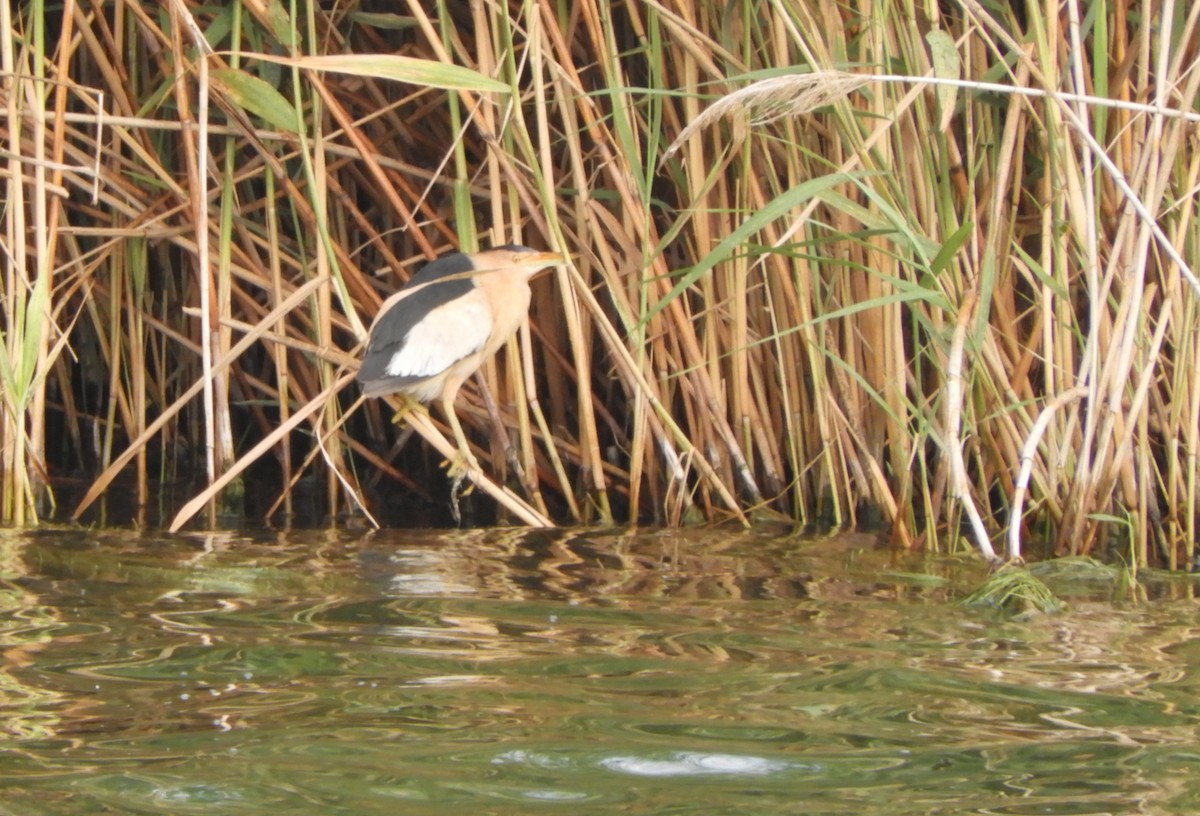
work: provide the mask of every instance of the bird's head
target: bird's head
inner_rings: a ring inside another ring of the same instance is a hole
[[[545,252],[518,245],[505,245],[476,254],[473,259],[476,272],[506,272],[521,275],[528,279],[540,272],[553,267],[567,264],[570,258],[555,252]]]

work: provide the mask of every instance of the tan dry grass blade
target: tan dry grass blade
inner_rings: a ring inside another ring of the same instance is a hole
[[[258,52],[239,52],[238,56],[245,60],[270,62],[309,70],[396,81],[433,88],[461,91],[471,91],[506,94],[511,90],[508,85],[464,67],[437,61],[392,54],[344,54],[286,57]]]

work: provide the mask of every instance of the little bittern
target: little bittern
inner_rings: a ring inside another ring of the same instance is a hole
[[[382,305],[372,325],[367,349],[357,376],[366,397],[398,393],[424,403],[439,398],[466,464],[476,465],[453,407],[459,387],[514,334],[528,314],[531,294],[528,282],[536,272],[568,262],[562,255],[507,244],[481,253],[452,253],[427,264]]]

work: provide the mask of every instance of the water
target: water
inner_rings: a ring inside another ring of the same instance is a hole
[[[726,532],[629,536],[595,532],[315,533],[161,537],[124,531],[0,534],[0,814],[490,814],[593,813],[1016,814],[1193,813],[1200,804],[1197,688],[1200,634],[1190,580],[1161,578],[1143,585],[1151,597],[1134,605],[1105,575],[1082,582],[1047,579],[1072,604],[1065,614],[1014,619],[955,605],[985,574],[973,558],[926,561],[889,554],[861,535],[808,541]]]

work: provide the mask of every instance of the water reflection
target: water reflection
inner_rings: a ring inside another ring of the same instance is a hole
[[[1105,584],[1064,585],[1073,609],[1060,616],[1013,620],[966,612],[953,604],[984,574],[973,559],[916,560],[891,554],[863,535],[810,541],[714,530],[694,535],[499,530],[448,534],[326,532],[165,537],[72,531],[0,534],[0,722],[0,796],[18,813],[443,813],[463,808],[504,815],[567,807],[573,812],[778,813],[1037,813],[1191,812],[1196,796],[1196,691],[1200,636],[1189,583],[1164,578],[1147,586],[1160,601],[1129,609],[1113,606]]]
[[[725,776],[764,776],[783,772],[796,766],[792,763],[752,756],[702,753],[685,751],[673,753],[663,758],[651,758],[635,756],[618,756],[608,757],[598,762],[602,767],[620,773],[636,776],[660,777]]]

